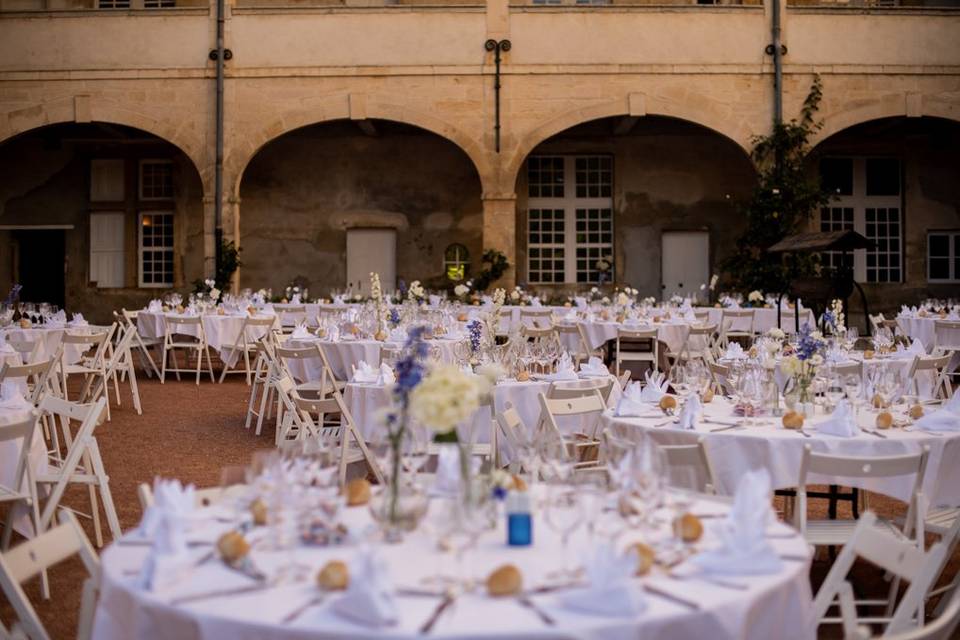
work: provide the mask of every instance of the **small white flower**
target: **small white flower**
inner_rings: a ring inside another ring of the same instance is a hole
[[[813,366],[818,367],[823,363],[824,359],[820,354],[816,354],[811,357],[810,361]]]
[[[595,286],[591,288],[591,293],[598,293],[599,291],[598,287]]]
[[[455,286],[454,291],[455,295],[459,297],[465,296],[470,291],[469,287],[463,284],[458,284],[460,285]]]
[[[601,301],[604,304],[609,304],[610,302],[610,301],[609,297],[604,296]]]
[[[515,290],[511,292],[511,299],[513,300],[517,300],[521,298],[519,291]]]

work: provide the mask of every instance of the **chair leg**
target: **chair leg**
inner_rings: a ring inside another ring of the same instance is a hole
[[[98,479],[97,486],[99,489],[108,526],[114,541],[121,537],[122,533],[111,492],[109,486],[109,479],[105,470],[96,440],[93,440],[89,445],[93,465],[92,472]]]
[[[141,400],[138,388],[138,383],[136,377],[136,372],[131,360],[128,357],[128,380],[130,385],[133,402],[136,411],[138,415],[142,415],[142,407]]]

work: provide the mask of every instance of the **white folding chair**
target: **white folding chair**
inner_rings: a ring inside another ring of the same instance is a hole
[[[513,454],[513,460],[510,464],[510,471],[519,472],[521,468],[518,456],[519,451],[525,446],[530,446],[532,442],[532,435],[528,430],[521,417],[511,403],[507,401],[502,412],[497,413],[495,417],[500,433],[503,437],[503,441],[510,449]]]
[[[568,345],[572,342],[577,346],[569,353],[575,365],[587,360],[591,357],[604,357],[604,352],[602,347],[598,349],[591,349],[585,331],[584,327],[581,323],[571,324],[562,323],[553,326],[560,341],[561,339],[561,344]],[[563,342],[563,336],[569,336],[567,341]]]
[[[32,539],[0,553],[0,587],[17,616],[17,621],[12,627],[13,638],[22,633],[31,640],[49,640],[50,636],[22,588],[22,584],[53,566],[75,555],[79,555],[88,575],[83,584],[77,634],[78,640],[88,640],[91,636],[94,611],[97,597],[100,572],[99,560],[87,537],[72,514],[66,510],[60,516],[61,524],[55,526]]]
[[[603,377],[564,381],[555,381],[550,384],[546,394],[548,399],[562,399],[577,398],[598,395],[606,408],[608,405],[614,384],[618,381],[612,376]]]
[[[708,365],[715,360],[715,349],[714,336],[717,330],[717,325],[706,325],[692,325],[687,335],[680,353],[679,361],[686,362],[692,360],[699,360]]]
[[[839,546],[847,543],[857,526],[857,522],[853,520],[809,520],[807,513],[807,491],[808,475],[813,474],[850,478],[856,480],[899,477],[913,475],[914,481],[909,500],[907,513],[902,529],[892,521],[876,520],[877,525],[885,529],[898,539],[911,541],[915,545],[922,545],[924,532],[922,485],[930,447],[923,447],[922,453],[881,457],[859,457],[830,455],[813,452],[811,445],[805,445],[801,462],[797,491],[797,506],[795,516],[795,526],[810,544],[816,546]]]
[[[47,396],[39,407],[40,413],[52,416],[55,424],[59,422],[64,443],[67,448],[65,456],[51,456],[46,473],[36,475],[36,482],[41,485],[50,485],[50,491],[41,513],[41,528],[48,528],[68,486],[72,484],[86,485],[88,489],[97,546],[103,546],[103,540],[98,503],[98,492],[111,534],[115,541],[122,535],[109,484],[109,478],[105,470],[94,431],[104,415],[106,400],[101,397],[95,403],[83,405]],[[81,423],[74,434],[71,424],[74,421]]]
[[[211,487],[207,488],[194,488],[195,506],[199,508],[207,507],[219,501],[224,495],[226,487]],[[140,483],[137,488],[137,493],[141,508],[142,513],[145,513],[148,508],[154,505],[154,497],[152,486],[147,483]],[[244,479],[239,477],[237,484],[242,484]]]
[[[156,374],[157,378],[161,378],[161,373],[150,353],[150,348],[155,347],[159,352],[163,351],[164,338],[161,337],[151,338],[143,336],[139,333],[138,324],[138,312],[122,309],[120,315],[128,325],[133,326],[136,330],[134,341],[135,345],[140,358],[141,364],[148,377]]]
[[[281,304],[273,306],[278,315],[281,332],[288,333],[294,329],[297,325],[307,323],[306,305]]]
[[[106,397],[107,389],[106,359],[111,337],[116,326],[111,326],[107,330],[86,334],[72,334],[68,332],[63,332],[60,366],[62,389],[62,397],[68,400],[68,376],[73,375],[81,375],[85,379],[77,401],[81,403],[91,402],[98,399],[91,394],[98,380],[104,383],[99,389]],[[67,362],[68,354],[73,351],[72,347],[79,349],[83,353],[94,347],[93,355],[82,355],[79,363],[71,364]],[[111,419],[109,403],[107,403],[107,421]]]
[[[275,347],[268,341],[261,340],[255,344],[257,355],[254,367],[252,384],[245,424],[246,429],[250,428],[253,418],[256,417],[257,421],[255,433],[260,435],[264,418],[269,416],[273,406],[274,385],[278,377],[283,373],[281,364],[277,362],[275,355]]]
[[[597,466],[599,445],[598,435],[600,418],[606,407],[599,391],[594,390],[591,394],[578,397],[549,399],[542,393],[538,394],[541,410],[535,437],[547,437],[558,438],[570,453],[575,461],[574,467],[578,469]],[[586,431],[579,431],[572,434],[572,438],[564,435],[559,426],[557,418],[574,417],[587,420],[591,424]]]
[[[722,312],[719,333],[719,340],[718,344],[719,348],[726,349],[731,338],[738,340],[742,340],[749,341],[753,337],[755,329],[755,309],[737,310],[725,309]]]
[[[712,466],[706,451],[704,438],[700,438],[696,444],[688,445],[663,445],[659,447],[663,452],[669,469],[680,468],[691,471],[695,477],[691,480],[695,483],[691,486],[680,486],[675,484],[678,488],[696,491],[701,493],[714,494],[716,490],[717,484]]]
[[[174,372],[178,381],[180,380],[179,372],[190,373],[195,370],[180,367],[176,355],[177,349],[185,352],[186,360],[185,364],[189,364],[189,353],[195,353],[197,362],[195,371],[196,377],[196,384],[199,385],[203,360],[205,354],[211,382],[215,380],[208,346],[202,322],[200,317],[165,316],[163,359],[161,369],[161,383],[165,382],[165,376],[168,371]],[[174,367],[168,367],[167,363],[172,358]]]
[[[944,600],[944,606],[935,619],[922,627],[900,633],[886,633],[881,636],[872,636],[877,639],[881,637],[885,640],[956,640],[958,629],[960,629],[960,589],[956,589],[950,598]]]
[[[651,375],[658,370],[659,346],[657,329],[641,330],[626,329],[621,327],[617,329],[616,348],[616,373],[619,377],[622,362],[650,362]],[[626,350],[622,349],[624,340],[628,340],[631,347],[637,346],[645,348]]]
[[[138,331],[135,326],[128,324],[121,324],[118,328],[119,340],[114,346],[111,355],[105,358],[106,374],[102,381],[98,380],[94,387],[90,398],[97,398],[102,393],[109,403],[109,381],[113,380],[117,405],[121,407],[121,399],[119,389],[120,380],[125,379],[129,384],[133,401],[134,407],[138,415],[142,415],[142,407],[133,359],[131,347]]]
[[[845,638],[869,638],[869,631],[864,634],[858,626],[862,624],[886,624],[884,636],[916,629],[922,622],[922,610],[925,596],[936,579],[946,559],[947,546],[939,541],[926,552],[913,543],[893,534],[890,530],[882,527],[874,513],[869,511],[863,514],[851,531],[846,543],[834,561],[814,600],[813,625],[818,627],[822,624],[842,624]],[[891,590],[890,599],[855,600],[852,583],[846,579],[858,556],[900,580],[911,583],[899,601],[895,602],[896,590]],[[885,607],[885,615],[859,617],[857,607]],[[832,606],[839,606],[840,617],[827,617]]]
[[[719,393],[723,395],[731,395],[733,391],[728,379],[730,367],[712,362],[710,362],[709,367],[711,378],[711,388],[715,393]]]
[[[251,385],[253,372],[251,368],[250,355],[256,352],[255,344],[262,338],[272,342],[275,319],[271,317],[258,317],[248,316],[244,320],[240,330],[233,344],[223,346],[220,355],[223,365],[219,380],[222,384],[228,373],[245,373],[247,384]],[[236,368],[241,363],[242,358],[243,369]]]
[[[947,354],[940,356],[916,356],[910,367],[905,386],[912,384],[913,395],[921,396],[917,374],[923,372],[929,372],[933,379],[933,384],[930,397],[934,399],[948,400],[952,395],[952,390],[947,369],[953,354]]]
[[[54,373],[59,363],[60,347],[49,360],[21,365],[14,365],[4,364],[0,369],[0,383],[7,381],[23,380],[23,384],[27,390],[27,399],[36,406],[40,401],[52,388]]]
[[[9,547],[15,521],[26,513],[30,518],[35,532],[42,532],[37,487],[30,458],[30,454],[37,422],[37,413],[32,413],[28,419],[18,423],[13,423],[0,426],[0,443],[12,443],[20,448],[11,487],[0,483],[0,503],[10,503],[0,546],[4,550]]]
[[[523,327],[549,329],[553,326],[552,317],[553,313],[551,309],[523,307],[520,310],[520,322]]]
[[[24,340],[10,339],[8,336],[7,343],[21,356],[21,362],[26,363],[32,362],[36,360],[36,356],[40,342],[36,341],[30,340]]]
[[[939,354],[947,354],[952,356],[960,352],[960,321],[939,320],[935,320],[934,325],[934,353]]]

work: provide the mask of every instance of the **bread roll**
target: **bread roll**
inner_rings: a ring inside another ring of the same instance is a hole
[[[914,404],[909,410],[909,416],[915,420],[921,418],[924,414],[924,410],[922,406],[918,404]]]
[[[700,539],[703,533],[703,527],[699,518],[692,514],[688,513],[675,519],[673,525],[675,534],[685,542],[694,542]]]
[[[349,570],[347,566],[344,562],[338,560],[334,560],[326,563],[317,574],[317,584],[322,590],[335,591],[345,590],[349,584]]]
[[[345,488],[347,503],[348,506],[360,506],[368,503],[371,495],[371,487],[370,482],[363,478],[357,478],[349,482]]]
[[[673,396],[665,395],[660,399],[659,404],[660,408],[664,411],[672,410],[677,407],[677,401]]]
[[[521,592],[523,584],[521,572],[514,565],[508,564],[502,566],[489,575],[486,582],[487,590],[490,595],[496,597],[515,595]]]
[[[879,429],[888,429],[892,426],[893,422],[893,416],[888,412],[879,413],[876,419],[876,427]]]
[[[514,473],[512,476],[513,490],[521,492],[527,491],[528,487],[524,479],[520,476]]]
[[[636,543],[629,548],[628,551],[635,551],[638,557],[637,566],[635,575],[640,576],[647,574],[653,566],[655,561],[655,552],[651,547],[643,543]]]
[[[790,429],[802,429],[804,422],[804,415],[794,411],[788,411],[782,418],[782,423],[785,428]]]
[[[516,380],[521,382],[530,380],[530,374],[526,371],[522,371],[517,374],[516,379]]]
[[[249,553],[250,547],[242,534],[237,531],[230,531],[220,536],[217,542],[217,549],[223,559],[230,564],[234,564],[243,558]]]
[[[875,354],[876,353],[872,350],[865,350],[863,353],[863,357],[865,360],[869,360],[874,358]]]
[[[266,504],[262,499],[258,498],[251,504],[250,509],[254,524],[258,526],[262,526],[267,524],[268,514],[268,509]]]
[[[710,403],[713,399],[715,395],[713,390],[708,388],[702,395],[702,403]]]

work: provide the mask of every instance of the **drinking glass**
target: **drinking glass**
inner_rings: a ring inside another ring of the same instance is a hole
[[[825,390],[825,396],[829,404],[831,409],[834,409],[845,394],[845,389],[842,382],[838,376],[833,375],[828,378]]]
[[[561,566],[560,570],[552,574],[563,577],[574,577],[580,573],[578,569],[570,569],[569,558],[569,545],[571,534],[583,523],[584,517],[580,510],[581,496],[576,487],[564,484],[555,484],[548,487],[546,515],[546,521],[549,527],[560,536],[562,545]]]
[[[847,397],[853,406],[854,410],[854,419],[856,424],[858,419],[859,407],[862,401],[863,387],[861,375],[849,374],[844,377],[843,381],[844,387]]]

